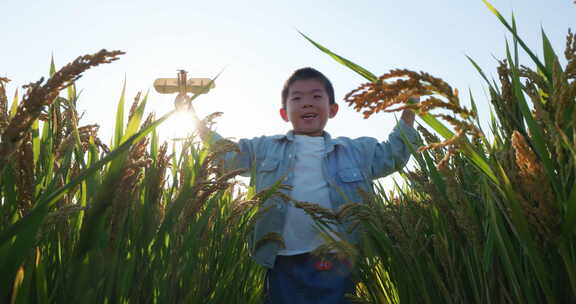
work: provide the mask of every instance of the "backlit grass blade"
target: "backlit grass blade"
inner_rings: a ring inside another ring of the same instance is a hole
[[[320,44],[316,42],[304,34],[302,32],[298,31],[300,35],[301,35],[311,43],[323,52],[327,54],[335,60],[345,66],[351,69],[359,74],[369,81],[373,82],[377,81],[378,77],[362,67],[352,62],[345,58],[334,53]]]
[[[488,86],[490,90],[498,93],[499,94],[500,94],[499,90],[497,86],[492,84],[485,74],[481,67],[477,64],[475,60],[474,60],[470,57],[466,55],[466,57],[478,72],[488,85]]]
[[[15,116],[18,108],[19,102],[18,90],[16,90],[11,105],[8,118],[11,119]]]
[[[51,77],[56,73],[56,69],[54,61],[54,55],[52,54],[50,62],[49,75]]]
[[[36,250],[34,265],[34,276],[35,286],[36,292],[35,290],[36,300],[41,304],[45,304],[49,303],[48,290],[47,282],[48,278],[46,274],[46,266],[40,248],[37,247]]]
[[[519,61],[518,42],[518,38],[517,40],[515,36],[513,39],[514,53],[514,59],[513,63],[517,70],[519,67]],[[513,13],[512,15],[512,29],[513,33],[517,33],[517,30],[516,21]]]
[[[72,108],[71,114],[71,118],[69,122],[71,126],[72,135],[74,139],[76,146],[75,152],[77,161],[80,163],[82,169],[86,168],[84,157],[82,155],[82,145],[78,128],[77,122],[79,120],[74,102],[72,99],[66,99],[58,97],[61,103],[65,103],[71,110]]]
[[[132,136],[138,129],[141,123],[148,96],[148,93],[147,93],[134,112],[128,123],[125,133],[123,135],[123,139]]]
[[[173,115],[178,110],[174,109],[149,125],[123,142],[119,147],[108,154],[91,167],[85,171],[60,190],[50,195],[44,200],[49,204],[55,202],[65,191],[73,186],[77,185],[84,180],[90,175],[109,162],[115,161],[117,157],[124,158],[126,154],[133,144],[141,140],[159,125]],[[94,235],[99,228],[97,225],[90,225],[87,218],[85,226],[86,230],[82,232],[77,249],[77,257],[83,256],[92,245],[90,241],[94,240]],[[99,221],[102,219],[98,216],[102,215],[111,202],[107,201],[100,201],[101,202],[92,207],[92,216],[89,218],[93,221]],[[102,183],[111,188],[116,185],[119,169],[112,168],[108,173],[108,179]],[[101,192],[101,195],[108,195],[104,192]],[[94,200],[99,201],[99,197]]]
[[[538,67],[545,75],[547,80],[551,83],[552,79],[551,73],[541,62],[538,58],[530,49],[518,35],[517,33],[500,13],[491,3],[486,0],[482,0],[488,8],[500,21],[512,34],[517,41],[524,50],[530,57]]]
[[[564,194],[560,191],[552,161],[550,158],[544,137],[544,133],[542,129],[533,118],[531,110],[529,108],[523,92],[518,69],[511,63],[510,67],[512,75],[512,88],[520,109],[529,128],[535,150],[543,164],[550,181],[550,186],[553,187],[555,192],[560,199],[564,199]],[[509,51],[508,44],[506,44],[506,52],[509,62],[513,62]]]
[[[543,47],[544,62],[548,71],[554,71],[554,67],[556,64],[557,60],[556,53],[555,53],[551,44],[548,38],[543,29],[541,31]],[[558,66],[558,68],[560,68],[561,69],[562,68]]]
[[[39,124],[39,120],[35,120],[32,125],[31,130],[32,136],[32,140],[33,160],[34,166],[35,168],[37,164],[39,159],[41,146],[40,148],[40,139]]]
[[[93,165],[80,173],[71,181],[62,187],[51,193],[43,196],[40,199],[36,206],[29,214],[0,234],[0,246],[3,246],[7,241],[26,227],[34,224],[38,219],[42,219],[48,209],[42,206],[49,207],[59,199],[70,189],[78,185],[88,177],[97,171],[105,165],[123,153],[125,153],[132,145],[134,143],[140,140],[155,128],[175,113],[176,109],[166,114],[141,131],[129,138],[116,149],[112,151]]]
[[[35,242],[37,232],[42,222],[48,211],[48,206],[44,205],[40,205],[22,219],[17,222],[7,229],[8,231],[2,232],[2,237],[0,237],[0,267],[0,298],[6,298],[9,292],[9,283],[16,274],[23,262],[27,257],[30,250]],[[11,229],[16,226],[19,229]],[[13,237],[15,239],[10,242]]]
[[[114,140],[112,146],[114,148],[118,147],[120,144],[122,140],[124,132],[123,127],[124,129],[124,110],[126,83],[126,78],[124,81],[122,90],[120,98],[118,103],[116,115],[116,121],[114,135]]]

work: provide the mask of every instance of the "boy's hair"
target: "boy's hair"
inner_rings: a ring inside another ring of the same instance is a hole
[[[327,94],[328,94],[330,104],[335,104],[334,90],[333,86],[331,82],[325,75],[313,68],[309,67],[305,67],[297,70],[287,79],[282,90],[282,108],[286,108],[287,99],[290,87],[295,81],[302,80],[315,79],[323,83]]]

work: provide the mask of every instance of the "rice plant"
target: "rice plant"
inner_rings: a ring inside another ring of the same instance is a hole
[[[346,212],[348,220],[356,221],[363,228],[365,239],[359,249],[363,258],[357,261],[359,285],[356,295],[371,303],[568,303],[576,301],[576,178],[574,129],[576,92],[576,36],[568,30],[564,55],[567,63],[562,66],[546,35],[542,33],[542,59],[537,57],[518,35],[514,18],[509,23],[489,2],[483,1],[513,36],[512,44],[506,43],[506,53],[498,68],[498,83],[488,78],[479,66],[470,58],[472,64],[487,82],[492,106],[491,127],[492,141],[481,128],[474,99],[470,97],[471,110],[464,107],[459,93],[443,80],[426,73],[400,69],[391,71],[379,77],[304,36],[319,49],[370,81],[346,96],[346,102],[368,117],[381,111],[390,112],[409,109],[416,111],[429,129],[419,127],[426,144],[418,149],[415,168],[404,174],[406,185],[390,196],[379,188],[378,195],[365,195],[365,204],[351,204]],[[526,52],[535,68],[519,63],[519,51]],[[421,96],[423,101],[417,104],[404,102],[409,96]]]
[[[167,143],[160,143],[155,127],[170,117],[173,111],[156,120],[153,114],[144,119],[147,96],[136,96],[125,121],[125,98],[123,89],[118,105],[114,136],[109,147],[99,138],[97,125],[82,125],[76,107],[79,101],[74,82],[87,68],[115,60],[122,53],[104,51],[81,57],[57,71],[52,63],[48,80],[29,84],[22,100],[16,95],[9,104],[5,84],[9,79],[0,79],[0,198],[0,303],[260,303],[264,272],[251,260],[245,241],[259,196],[250,189],[241,192],[233,177],[241,172],[223,172],[214,160],[218,154],[234,147],[229,145],[201,146],[193,136],[178,144],[180,148],[171,153]],[[61,96],[61,90],[67,90],[66,97]]]
[[[538,58],[518,35],[514,19],[509,22],[485,0],[486,4],[514,37],[498,67],[498,80],[491,80],[473,60],[469,59],[488,85],[492,107],[490,139],[482,129],[473,97],[467,109],[459,92],[443,80],[427,73],[396,69],[379,77],[311,40],[312,44],[370,81],[345,96],[348,103],[367,117],[382,111],[415,110],[427,127],[419,127],[424,142],[415,155],[416,167],[403,173],[406,183],[391,193],[376,186],[376,195],[364,193],[364,204],[351,204],[333,214],[309,204],[299,204],[321,222],[350,221],[364,232],[364,242],[358,247],[338,242],[328,249],[353,257],[358,283],[354,300],[359,303],[563,303],[576,301],[576,166],[575,162],[576,36],[569,30],[564,55],[567,63],[562,65],[543,32],[543,58]],[[173,145],[161,142],[154,128],[175,114],[174,110],[157,119],[151,114],[145,117],[147,97],[138,94],[125,114],[125,93],[121,92],[116,115],[114,136],[107,145],[98,135],[98,125],[84,125],[75,108],[80,101],[74,83],[87,69],[116,60],[123,52],[105,50],[79,58],[57,71],[52,62],[48,79],[26,85],[23,97],[16,91],[10,101],[4,85],[10,80],[0,77],[0,303],[262,303],[264,270],[251,260],[247,241],[259,202],[276,192],[274,188],[258,194],[250,187],[240,187],[233,177],[241,172],[224,172],[217,161],[217,155],[235,148],[233,144],[223,142],[210,146],[199,144],[194,135]],[[519,51],[527,52],[533,67],[519,63]],[[419,104],[404,103],[408,96],[422,96]]]

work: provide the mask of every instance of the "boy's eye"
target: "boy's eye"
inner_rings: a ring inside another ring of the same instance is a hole
[[[302,98],[298,97],[292,97],[291,100],[294,101],[298,101]]]
[[[322,95],[314,95],[314,98],[317,99],[322,98]]]

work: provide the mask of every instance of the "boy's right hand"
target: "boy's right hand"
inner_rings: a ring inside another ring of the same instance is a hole
[[[200,137],[203,141],[207,141],[210,137],[210,130],[205,124],[203,120],[199,118],[192,104],[193,103],[190,103],[187,110],[189,113],[196,127],[196,129]]]

